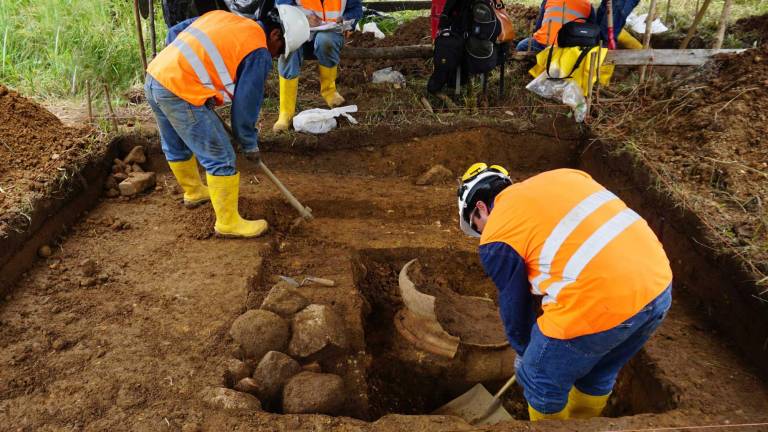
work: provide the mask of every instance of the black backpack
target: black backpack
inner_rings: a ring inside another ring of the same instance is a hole
[[[559,31],[557,37],[557,42],[559,47],[581,47],[580,53],[569,74],[564,77],[552,78],[549,72],[554,47],[550,47],[547,60],[546,67],[547,76],[551,79],[563,80],[571,77],[588,53],[596,46],[601,46],[601,31],[599,25],[589,21],[581,20],[574,20],[563,25]]]
[[[468,12],[468,26],[469,30],[466,39],[465,48],[467,56],[465,63],[468,71],[473,74],[485,73],[490,71],[498,65],[499,52],[499,48],[496,41],[501,31],[501,26],[494,11],[494,5],[487,0],[476,0],[472,2]]]

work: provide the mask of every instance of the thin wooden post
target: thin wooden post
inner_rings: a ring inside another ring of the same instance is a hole
[[[146,52],[144,44],[140,13],[139,10],[139,0],[134,0],[134,14],[136,26],[137,36],[138,41],[139,45],[142,64],[145,71],[147,67],[147,61]]]
[[[702,6],[698,11],[691,25],[685,38],[681,43],[679,49],[686,49],[696,32],[697,28],[699,24],[703,18],[712,0],[704,0]]]
[[[645,26],[645,30],[643,40],[643,49],[648,49],[650,46],[652,24],[655,19],[656,11],[656,4],[657,0],[651,0],[650,7],[646,19]],[[647,65],[642,65],[640,73],[640,83],[644,83],[647,67]]]
[[[149,25],[151,44],[152,59],[156,58],[157,52],[156,33],[155,24],[155,15],[154,0],[144,0],[148,2],[149,10]]]
[[[670,18],[671,18],[670,14],[671,6],[671,0],[667,0],[666,10],[665,21],[668,25],[670,22]]]
[[[111,103],[111,99],[109,90],[109,86],[107,84],[103,84],[103,87],[105,95],[107,106],[112,120],[112,124],[116,134],[118,131],[118,124],[116,116]]]
[[[94,123],[93,122],[92,102],[92,98],[90,80],[86,80],[85,84],[86,88],[87,108],[89,125]]]
[[[588,78],[588,88],[586,100],[586,111],[585,120],[589,119],[591,110],[593,89],[594,84],[593,80],[595,76],[595,67],[598,63],[597,58],[598,53],[591,53],[589,61]]]
[[[716,36],[715,41],[713,48],[718,49],[722,48],[725,33],[730,16],[732,8],[732,0],[724,0],[724,3]]]

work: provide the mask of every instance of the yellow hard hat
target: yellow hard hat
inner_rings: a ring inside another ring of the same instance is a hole
[[[457,192],[459,212],[460,227],[463,232],[469,236],[474,237],[480,237],[480,233],[475,229],[470,220],[470,216],[476,202],[474,198],[478,191],[482,189],[489,188],[494,184],[502,183],[510,186],[512,183],[507,170],[503,167],[499,165],[493,165],[489,166],[485,163],[479,162],[471,165],[462,176],[460,184]]]

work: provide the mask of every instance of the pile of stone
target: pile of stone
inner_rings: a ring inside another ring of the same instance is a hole
[[[208,402],[224,408],[231,407],[258,409],[287,413],[314,413],[337,415],[342,413],[345,403],[345,392],[343,379],[339,375],[322,372],[321,362],[329,357],[343,354],[350,347],[343,320],[330,306],[310,303],[295,287],[281,281],[272,287],[259,309],[248,310],[234,321],[230,330],[230,335],[238,346],[236,357],[230,360],[224,372],[224,388],[206,390],[204,397]]]
[[[156,183],[156,176],[154,172],[146,172],[142,166],[147,160],[143,146],[135,146],[122,160],[117,158],[113,160],[112,172],[107,178],[104,187],[106,197],[129,196],[133,196],[154,187]]]

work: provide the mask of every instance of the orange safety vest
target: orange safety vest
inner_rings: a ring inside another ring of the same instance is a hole
[[[175,95],[195,106],[200,106],[213,97],[218,105],[231,101],[234,94],[237,69],[241,61],[254,50],[267,47],[265,34],[260,24],[253,20],[220,10],[205,13],[178,35],[176,39],[159,53],[155,59],[148,65],[147,72],[156,80]]]
[[[342,16],[346,6],[346,0],[296,0],[297,6],[301,8],[305,15],[309,15],[313,14],[325,22],[336,22]]]
[[[559,169],[542,173],[507,188],[498,195],[481,237],[481,244],[503,242],[513,248],[525,261],[532,294],[544,296],[542,303],[543,313],[537,321],[542,333],[552,338],[567,339],[608,330],[633,316],[665,290],[672,280],[671,267],[661,244],[646,222],[615,195],[593,180],[586,172],[570,169]]]
[[[578,19],[587,19],[590,15],[592,8],[589,0],[547,0],[541,26],[534,34],[534,39],[542,45],[555,45],[558,33],[563,24]]]

